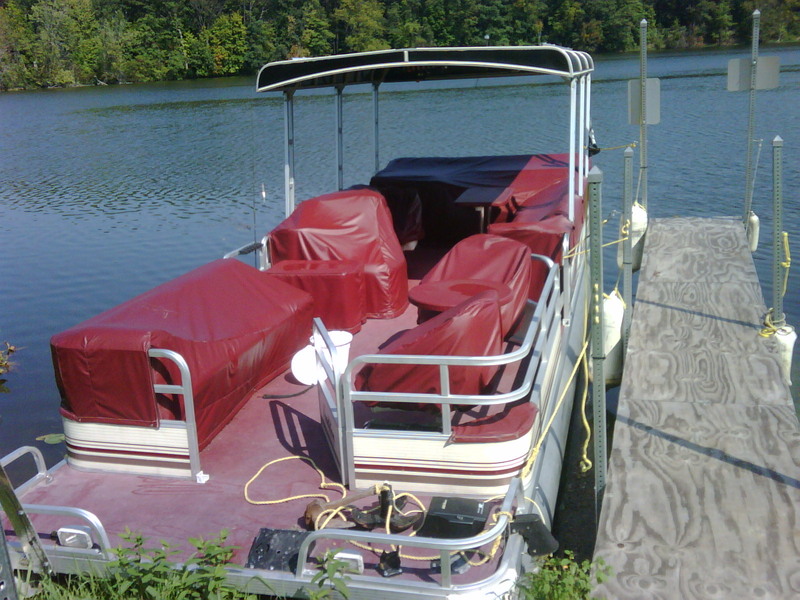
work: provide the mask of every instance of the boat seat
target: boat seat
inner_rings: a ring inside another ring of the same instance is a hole
[[[496,292],[485,291],[403,333],[381,348],[379,354],[454,356],[492,356],[501,354],[501,321]],[[354,384],[356,390],[394,393],[416,393],[441,394],[439,365],[379,363],[365,365],[356,376]],[[479,394],[490,384],[498,370],[498,366],[454,366],[449,368],[450,376],[450,390],[452,394],[469,395]],[[439,410],[438,406],[427,404],[401,403],[373,403],[367,405],[414,410]]]
[[[276,265],[285,260],[353,261],[362,265],[364,270],[364,309],[366,318],[393,318],[403,313],[408,305],[408,278],[405,258],[393,226],[392,218],[384,197],[374,189],[363,188],[340,191],[313,198],[300,203],[291,215],[276,227],[268,236],[269,254],[272,264]]]
[[[504,406],[502,410],[493,414],[476,418],[469,420],[465,420],[465,413],[456,413],[454,417],[455,422],[452,427],[451,440],[455,443],[482,443],[503,442],[518,439],[529,432],[538,414],[538,407],[528,400],[520,403]]]
[[[503,338],[511,331],[521,315],[528,297],[532,270],[530,252],[524,244],[508,238],[490,234],[476,234],[464,239],[454,246],[420,281],[420,287],[437,282],[448,280],[483,280],[505,284],[511,289],[511,298],[500,306]]]
[[[149,349],[166,349],[179,353],[187,363],[191,376],[199,448],[205,447],[237,413],[252,392],[285,370],[294,354],[307,344],[311,333],[313,300],[307,293],[234,259],[213,261],[54,336],[51,345],[56,378],[62,400],[61,414],[73,422],[158,428],[161,420],[185,420],[184,408],[174,395],[155,394],[153,384],[182,384],[174,363],[149,358]]]

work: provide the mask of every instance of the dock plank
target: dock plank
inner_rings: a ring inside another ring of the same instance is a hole
[[[613,568],[614,576],[595,591],[596,598],[800,598],[800,429],[787,385],[782,380],[774,340],[758,335],[766,309],[741,225],[732,219],[656,219],[649,228],[620,397],[595,553]]]

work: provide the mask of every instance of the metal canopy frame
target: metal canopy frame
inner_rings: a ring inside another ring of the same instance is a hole
[[[283,91],[285,106],[285,208],[287,217],[295,208],[294,95],[299,90],[329,88],[335,89],[336,167],[336,182],[339,190],[343,188],[343,129],[342,92],[347,85],[371,85],[373,105],[373,150],[376,172],[380,169],[379,154],[378,90],[383,83],[392,83],[530,76],[556,76],[568,81],[570,88],[569,154],[570,172],[578,175],[569,179],[570,204],[568,217],[574,221],[576,181],[582,182],[587,174],[589,162],[583,150],[587,143],[590,120],[590,84],[594,64],[590,54],[552,45],[536,46],[439,48],[425,48],[379,51],[280,61],[267,64],[259,71],[257,82],[257,92]],[[577,161],[579,152],[583,160]]]

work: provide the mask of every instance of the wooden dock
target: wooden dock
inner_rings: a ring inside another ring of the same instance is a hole
[[[595,554],[614,569],[611,579],[597,588],[593,596],[611,599],[735,599],[800,598],[800,429],[787,384],[783,381],[773,339],[759,336],[766,308],[741,223],[732,219],[673,218],[652,220],[648,231],[609,462],[608,480],[601,512]]]

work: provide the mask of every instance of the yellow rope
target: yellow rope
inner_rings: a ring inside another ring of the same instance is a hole
[[[542,431],[539,438],[531,451],[527,461],[521,472],[521,477],[524,481],[530,473],[530,471],[533,466],[546,436],[549,432],[549,430],[565,399],[571,383],[574,379],[578,369],[587,351],[589,343],[588,339],[584,344],[582,349],[577,359],[570,376],[563,389],[552,414],[546,425]]]
[[[588,361],[585,352],[581,361],[583,366],[584,375],[586,383],[582,394],[581,411],[581,415],[586,434],[582,450],[582,457],[580,463],[581,472],[585,473],[592,469],[593,464],[588,455],[588,448],[591,438],[591,427],[586,416],[586,407],[588,396],[588,386],[589,376]]]
[[[787,231],[782,233],[782,237],[784,249],[784,254],[785,260],[779,263],[784,270],[784,276],[781,297],[785,296],[788,288],[788,282],[789,270],[791,266],[791,256]],[[774,307],[771,307],[766,314],[764,322],[765,327],[759,332],[762,337],[769,337],[777,333],[781,329],[773,322]]]
[[[563,256],[564,259],[575,258],[573,257],[588,253],[591,250],[589,249],[582,250],[577,252],[578,244],[574,249]],[[609,247],[610,246],[621,243],[628,239],[626,236],[622,238],[618,239],[601,245],[601,248]],[[587,241],[590,236],[587,236]]]
[[[320,493],[304,494],[276,500],[254,500],[249,497],[249,486],[271,465],[290,460],[302,460],[310,464],[320,476],[321,479],[320,488],[335,488],[340,490],[343,497],[347,494],[346,488],[341,484],[334,482],[327,482],[322,472],[312,459],[301,456],[287,456],[269,462],[261,467],[257,473],[245,484],[244,491],[244,495],[247,502],[256,505],[271,505],[283,503],[299,499],[308,498],[322,498],[326,502],[330,501],[327,495]]]
[[[628,147],[632,148],[636,148],[638,143],[639,142],[635,141],[630,143],[611,147],[597,147],[596,149],[599,151],[608,151],[628,148]]]

